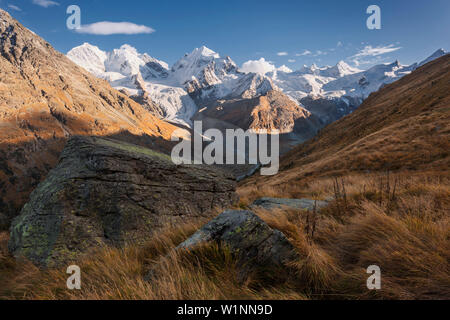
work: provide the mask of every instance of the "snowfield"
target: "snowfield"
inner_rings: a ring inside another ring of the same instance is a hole
[[[260,74],[242,72],[230,57],[222,58],[219,54],[204,46],[194,50],[180,59],[170,69],[168,64],[145,53],[141,54],[133,47],[125,45],[110,52],[105,52],[90,44],[86,43],[69,51],[67,55],[74,62],[100,78],[107,79],[115,89],[125,89],[129,94],[138,96],[146,93],[161,110],[166,120],[190,126],[192,116],[208,102],[231,99],[247,99],[266,94],[269,90],[280,90],[297,103],[314,113],[307,104],[303,105],[302,100],[307,98],[331,100],[336,102],[337,111],[344,115],[351,112],[355,106],[350,104],[359,104],[373,92],[385,85],[391,83],[408,74],[422,65],[446,54],[442,48],[423,61],[409,66],[402,65],[397,61],[390,64],[381,64],[364,71],[353,67],[342,61],[333,66],[318,67],[315,63],[311,67],[305,66],[295,72],[286,67],[281,67],[264,75]]]

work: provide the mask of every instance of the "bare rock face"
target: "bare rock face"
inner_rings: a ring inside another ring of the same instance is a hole
[[[255,98],[243,99],[238,99],[212,102],[207,109],[198,113],[195,117],[200,120],[206,117],[211,118],[218,119],[234,125],[245,130],[250,129],[257,131],[260,130],[277,130],[282,134],[294,132],[302,134],[306,139],[313,137],[321,127],[319,121],[308,111],[293,101],[281,92],[276,90],[270,90],[266,94]]]
[[[241,269],[241,280],[243,280],[251,273],[259,269],[280,268],[285,268],[288,272],[288,263],[297,259],[298,255],[292,244],[287,239],[280,231],[271,229],[263,220],[250,211],[226,211],[208,223],[187,240],[180,245],[177,249],[192,249],[203,243],[216,242],[220,245],[228,247],[233,254],[237,255],[240,261]]]
[[[25,205],[20,214],[12,223],[9,249],[15,256],[24,256],[40,266],[52,266],[64,262],[73,261],[92,248],[108,245],[120,247],[127,243],[143,243],[150,234],[164,226],[182,223],[188,218],[207,217],[213,208],[230,206],[238,199],[235,193],[235,181],[221,172],[205,166],[178,166],[173,164],[169,157],[145,148],[113,140],[90,137],[73,137],[68,142],[62,153],[59,164],[37,188],[31,195],[30,201]]]

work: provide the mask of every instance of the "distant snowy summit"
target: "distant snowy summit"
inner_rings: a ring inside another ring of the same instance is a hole
[[[362,70],[352,67],[342,60],[334,66],[320,67],[314,64],[310,66],[303,66],[300,70],[294,71],[284,66],[264,75],[260,74],[242,72],[230,57],[222,57],[214,51],[204,46],[193,50],[180,59],[172,66],[145,53],[141,54],[133,47],[125,45],[110,52],[105,52],[90,44],[86,43],[71,50],[67,55],[73,61],[98,77],[108,80],[112,86],[120,90],[126,90],[131,96],[147,96],[162,110],[161,112],[167,120],[187,125],[191,125],[191,119],[197,111],[216,101],[239,99],[249,99],[263,95],[272,90],[280,90],[298,104],[318,116],[326,123],[349,113],[361,104],[370,94],[408,74],[423,65],[446,54],[445,50],[439,49],[424,61],[408,66],[402,65],[398,62],[377,65],[367,70]],[[332,103],[332,106],[325,110],[323,105]],[[324,100],[319,106],[317,100]],[[327,112],[335,114],[328,117]]]
[[[147,95],[161,108],[166,119],[172,121],[190,125],[190,119],[198,110],[197,103],[205,103],[222,99],[252,98],[266,93],[271,90],[276,88],[270,78],[256,74],[247,74],[240,71],[235,63],[228,57],[223,58],[217,53],[204,46],[196,49],[183,57],[170,68],[165,62],[154,58],[146,53],[142,54],[128,44],[109,52],[105,52],[94,46],[86,43],[69,51],[67,55],[72,61],[99,77],[108,80],[115,89],[124,90],[134,96]]]

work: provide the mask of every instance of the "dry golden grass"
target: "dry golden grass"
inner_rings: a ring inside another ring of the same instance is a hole
[[[61,299],[82,300],[109,300],[134,299],[138,300],[213,299],[306,299],[303,295],[280,287],[268,291],[250,278],[246,283],[239,283],[236,261],[228,251],[213,244],[200,248],[190,253],[173,251],[173,249],[201,226],[188,224],[178,229],[170,229],[149,240],[148,245],[143,247],[130,246],[124,249],[103,249],[81,261],[79,265],[82,271],[82,290],[69,291],[66,287],[67,275],[63,269],[40,270],[27,261],[16,261],[6,253],[7,233],[2,233],[0,264],[0,299],[22,299],[45,300]]]
[[[436,298],[450,299],[450,189],[448,177],[403,173],[389,174],[350,175],[344,178],[324,178],[300,185],[290,185],[276,192],[272,186],[257,190],[252,186],[244,186],[238,191],[246,203],[250,202],[256,198],[263,196],[324,198],[332,197],[336,199],[318,215],[315,237],[306,242],[307,213],[294,214],[285,210],[277,212],[259,212],[263,219],[273,227],[283,231],[307,258],[301,261],[303,274],[300,278],[303,284],[308,284],[315,298],[320,291],[326,297],[336,296],[344,298],[418,299]],[[367,267],[374,264],[381,267],[383,286],[381,291],[368,291],[365,285]]]
[[[294,276],[277,282],[263,273],[253,275],[244,284],[238,281],[239,265],[229,252],[214,245],[205,246],[190,253],[171,250],[193,233],[204,221],[186,225],[176,229],[168,229],[151,238],[146,246],[140,247],[131,246],[124,249],[103,249],[81,261],[82,279],[82,291],[69,291],[66,287],[67,275],[63,269],[40,270],[29,263],[12,259],[6,251],[7,234],[0,235],[0,299],[298,299],[450,299],[450,226],[449,207],[450,191],[448,180],[441,177],[413,176],[409,174],[389,174],[389,184],[387,174],[372,175],[352,176],[337,180],[340,186],[344,180],[345,194],[315,215],[302,211],[282,209],[269,211],[257,209],[256,213],[272,227],[281,230],[290,240],[300,253],[300,259],[290,266],[296,271]],[[310,196],[319,198],[336,196],[336,180],[331,178],[318,180],[302,187],[293,185],[291,191],[287,187],[284,195]],[[382,291],[369,291],[366,286],[367,268],[371,264],[380,265],[382,272]],[[255,193],[252,188],[238,190],[247,201],[256,197],[274,195],[274,190],[268,189],[267,194],[260,190]],[[316,232],[310,232],[312,223]]]

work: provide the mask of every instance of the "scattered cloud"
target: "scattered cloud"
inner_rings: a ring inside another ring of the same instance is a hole
[[[297,61],[294,59],[289,59],[288,62],[290,63],[294,63]]]
[[[124,34],[128,35],[137,34],[149,34],[155,32],[153,28],[143,25],[139,25],[129,22],[114,22],[105,21],[84,25],[74,31],[80,33],[98,35],[105,35]]]
[[[8,7],[9,8],[12,10],[18,11],[22,11],[22,9],[15,5],[9,4]]]
[[[277,55],[280,56],[286,56],[289,54],[286,52],[278,52]]]
[[[295,55],[299,57],[300,56],[302,56],[311,55],[312,53],[311,51],[307,50],[306,50],[302,53],[298,53]]]
[[[39,6],[47,8],[47,7],[54,6],[59,6],[59,3],[54,1],[48,0],[33,0],[33,4],[35,4]]]
[[[383,46],[373,47],[369,45],[360,50],[357,54],[353,56],[355,58],[372,56],[372,57],[381,55],[399,50],[402,47],[396,47],[392,44],[387,46]]]
[[[248,73],[258,73],[263,75],[269,72],[275,71],[276,67],[270,62],[265,60],[264,58],[260,58],[259,60],[250,60],[246,62],[242,65],[241,71]]]
[[[348,58],[350,60],[355,64],[355,66],[372,64],[381,62],[384,60],[381,56],[385,54],[393,52],[401,49],[401,47],[397,47],[393,44],[389,44],[391,45],[384,46],[372,47],[371,45],[367,45],[362,49],[361,49],[354,55]]]
[[[338,47],[342,47],[343,45],[344,44],[340,41],[338,41],[337,46]]]
[[[385,57],[377,56],[373,58],[362,59],[358,59],[356,58],[350,61],[357,67],[363,65],[373,65],[387,62],[387,61],[392,58],[388,57]]]
[[[277,71],[288,73],[294,72],[291,69],[285,65],[280,66],[282,67],[277,68]]]
[[[314,53],[315,58],[317,56],[325,55],[329,54],[325,51],[317,50],[315,54]]]

